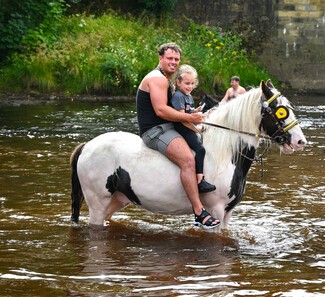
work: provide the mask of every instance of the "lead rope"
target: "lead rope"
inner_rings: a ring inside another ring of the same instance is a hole
[[[264,178],[264,160],[263,158],[264,156],[268,151],[271,145],[271,141],[267,141],[267,143],[262,153],[257,157],[255,157],[255,158],[257,162],[260,161],[261,167],[260,173],[261,171],[260,177],[263,178]]]
[[[271,141],[267,141],[267,145],[265,147],[263,151],[259,156],[255,156],[254,158],[251,158],[245,155],[241,152],[239,151],[238,153],[243,157],[252,162],[260,162],[261,166],[261,173],[260,177],[263,178],[264,178],[264,162],[263,158],[266,153],[269,149],[271,144]]]

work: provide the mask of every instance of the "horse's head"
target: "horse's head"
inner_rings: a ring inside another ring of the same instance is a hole
[[[260,87],[262,91],[261,104],[262,116],[261,127],[280,147],[281,151],[286,154],[303,150],[304,146],[307,142],[305,137],[296,119],[293,106],[287,98],[277,91],[269,79],[265,84],[262,80]]]
[[[213,107],[217,106],[219,104],[218,100],[209,95],[204,95],[200,102],[199,101],[199,106],[203,106],[203,108],[201,110],[202,113],[204,113]]]

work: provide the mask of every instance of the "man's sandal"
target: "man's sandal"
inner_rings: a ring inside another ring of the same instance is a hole
[[[202,227],[205,229],[211,229],[217,227],[219,224],[220,226],[220,221],[213,218],[203,207],[200,215],[196,215],[194,212],[195,218],[195,220],[194,225],[197,226]],[[207,220],[204,223],[204,221],[205,219]],[[208,219],[207,219],[206,218],[209,217]],[[213,223],[216,222],[218,223]]]

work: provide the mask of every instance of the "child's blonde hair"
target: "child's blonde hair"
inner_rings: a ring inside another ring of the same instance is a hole
[[[195,88],[197,87],[199,82],[198,81],[198,76],[197,72],[195,68],[187,64],[182,64],[184,65],[181,65],[175,74],[174,81],[175,79],[175,85],[177,88],[177,81],[181,82],[183,78],[182,76],[184,73],[191,74],[193,73],[195,77],[194,89]]]

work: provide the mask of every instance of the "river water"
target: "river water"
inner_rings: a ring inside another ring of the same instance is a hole
[[[0,104],[0,296],[219,296],[302,296],[325,296],[325,250],[324,246],[325,224],[324,218],[325,204],[324,158],[325,138],[325,97],[305,96],[292,96],[291,100],[296,106],[296,112],[308,141],[306,149],[302,152],[291,155],[280,155],[276,147],[272,146],[265,159],[263,179],[260,164],[254,164],[249,174],[246,194],[243,201],[234,211],[228,232],[213,234],[192,227],[192,216],[175,217],[152,214],[131,205],[114,216],[114,221],[104,228],[95,229],[87,225],[87,207],[83,205],[80,225],[70,224],[70,200],[69,155],[76,145],[107,131],[122,130],[137,133],[135,106],[133,102],[110,102],[47,101],[30,104],[23,102]],[[189,223],[180,227],[181,220]]]

